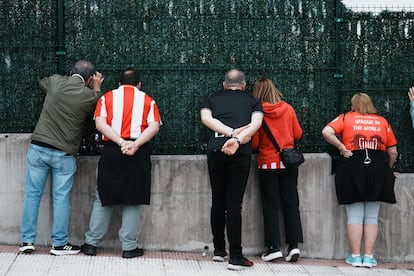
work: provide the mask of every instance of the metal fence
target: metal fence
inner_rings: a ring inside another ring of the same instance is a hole
[[[380,114],[389,119],[397,136],[401,157],[397,164],[402,171],[414,171],[413,160],[414,148],[409,142],[414,134],[410,124],[407,88],[414,84],[413,54],[414,12],[408,11],[352,12],[338,0],[293,0],[289,1],[249,0],[121,0],[0,1],[0,53],[2,62],[0,66],[0,132],[32,132],[40,112],[43,99],[39,94],[38,79],[56,72],[66,73],[75,60],[82,58],[92,60],[105,77],[104,91],[116,87],[121,70],[129,66],[135,67],[141,71],[144,91],[148,92],[158,103],[164,125],[154,140],[153,147],[155,154],[203,154],[208,133],[199,120],[199,106],[205,97],[220,88],[226,69],[235,68],[245,70],[249,89],[256,79],[265,76],[271,78],[284,94],[286,100],[294,106],[305,133],[300,145],[305,152],[335,152],[321,137],[322,127],[339,113],[349,109],[351,96],[357,91],[365,91],[372,97]],[[100,144],[92,119],[86,128],[81,150],[81,154],[100,154]]]
[[[340,88],[338,92],[340,96],[342,109],[349,109],[350,97],[356,92],[365,91],[372,97],[379,113],[389,120],[398,139],[398,150],[400,154],[397,166],[404,172],[414,172],[413,156],[414,152],[414,147],[411,142],[414,137],[414,132],[412,128],[409,114],[408,87],[413,86],[414,82],[414,4],[412,8],[407,7],[402,11],[391,6],[387,8],[381,7],[355,7],[356,12],[349,10],[343,10],[340,15],[343,19],[340,29],[340,43],[339,52],[341,56],[340,66],[343,76],[340,82]]]

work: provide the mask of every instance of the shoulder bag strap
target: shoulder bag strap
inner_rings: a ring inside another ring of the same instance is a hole
[[[268,136],[273,144],[277,151],[278,152],[280,152],[281,151],[279,146],[276,141],[269,128],[263,119],[262,124],[262,126]]]

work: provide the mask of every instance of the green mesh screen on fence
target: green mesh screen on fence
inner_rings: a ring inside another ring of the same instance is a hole
[[[414,149],[409,142],[414,134],[411,126],[407,93],[408,87],[414,84],[413,55],[414,12],[354,12],[342,5],[341,1],[319,0],[274,1],[264,0],[168,0],[94,0],[38,1],[0,1],[0,49],[2,62],[0,66],[0,132],[32,132],[44,101],[37,85],[39,79],[56,72],[67,73],[76,59],[90,59],[105,76],[103,91],[117,87],[120,72],[127,67],[135,67],[141,71],[144,91],[154,97],[160,108],[163,125],[153,144],[154,154],[203,154],[209,132],[200,123],[199,106],[205,97],[221,87],[225,71],[231,68],[238,68],[245,71],[249,89],[255,80],[264,76],[271,78],[283,93],[286,100],[294,106],[305,133],[299,145],[306,152],[333,152],[321,135],[322,127],[340,112],[349,110],[351,96],[356,92],[365,91],[372,97],[380,114],[389,119],[397,136],[401,156],[398,165],[402,171],[414,171],[414,166],[410,156],[414,154]],[[80,154],[100,154],[99,136],[91,119],[86,128]]]

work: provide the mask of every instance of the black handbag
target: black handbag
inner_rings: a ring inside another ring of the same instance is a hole
[[[304,157],[302,153],[299,149],[295,148],[286,148],[281,150],[275,139],[271,133],[270,130],[264,120],[263,119],[262,126],[263,128],[267,134],[274,146],[277,151],[280,154],[282,161],[287,168],[297,168],[305,161]]]

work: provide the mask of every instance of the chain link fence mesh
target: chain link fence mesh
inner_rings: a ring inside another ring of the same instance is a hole
[[[154,154],[203,154],[208,135],[199,118],[199,106],[206,96],[221,88],[225,71],[233,67],[245,71],[249,90],[256,79],[266,76],[272,79],[295,109],[305,133],[299,145],[306,152],[334,152],[321,136],[321,129],[340,112],[349,110],[351,96],[356,92],[366,92],[373,98],[379,113],[389,120],[397,136],[400,155],[398,166],[402,172],[414,171],[412,157],[414,149],[410,142],[414,136],[409,115],[408,88],[414,84],[414,12],[410,11],[352,11],[339,1],[317,0],[293,0],[289,1],[261,0],[140,0],[68,0],[49,1],[41,0],[0,1],[0,108],[0,132],[32,132],[44,101],[38,89],[38,79],[57,72],[67,73],[76,59],[90,59],[105,76],[103,91],[117,87],[121,71],[129,66],[141,70],[143,90],[153,96],[160,108],[163,125],[153,144]],[[99,154],[101,149],[99,138],[92,117],[85,130],[81,154]]]

